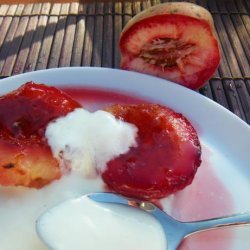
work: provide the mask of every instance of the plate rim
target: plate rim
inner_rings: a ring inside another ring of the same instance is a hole
[[[87,71],[91,72],[100,71],[106,72],[109,71],[116,72],[119,74],[124,74],[142,78],[146,78],[150,79],[151,77],[152,81],[155,81],[164,82],[169,85],[168,86],[169,88],[176,89],[176,91],[180,91],[190,93],[198,98],[203,99],[207,102],[226,113],[233,116],[234,118],[244,126],[250,128],[250,127],[246,122],[231,111],[223,106],[217,102],[197,92],[186,87],[168,80],[154,76],[141,73],[133,71],[124,70],[115,68],[99,67],[84,66],[82,67],[76,66],[78,67],[64,67],[45,69],[32,71],[10,76],[2,79],[0,79],[0,84],[5,84],[9,81],[20,80],[24,78],[29,76],[33,77],[42,76],[43,74],[52,73],[58,73],[66,71],[74,71],[78,72],[83,71]],[[1,85],[0,85],[0,89],[1,89]],[[1,91],[0,94],[1,96]]]

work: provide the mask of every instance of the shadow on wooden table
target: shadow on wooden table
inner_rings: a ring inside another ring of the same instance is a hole
[[[119,67],[120,57],[118,47],[118,40],[122,28],[123,18],[125,22],[132,15],[124,17],[121,14],[113,15],[114,5],[110,3],[103,5],[89,4],[85,5],[51,4],[36,4],[30,6],[26,5],[20,9],[20,5],[9,5],[6,13],[2,16],[0,29],[1,33],[0,40],[0,68],[1,76],[8,76],[41,69],[72,66],[90,66]],[[104,12],[108,14],[98,14]]]

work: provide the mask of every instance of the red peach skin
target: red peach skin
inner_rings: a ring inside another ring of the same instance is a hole
[[[220,52],[215,33],[213,21],[211,14],[205,9],[192,3],[183,2],[181,3],[167,3],[154,6],[138,14],[127,23],[120,36],[121,68],[124,69],[149,74],[173,81],[192,89],[197,89],[203,86],[209,78],[213,75],[219,64],[220,60]]]

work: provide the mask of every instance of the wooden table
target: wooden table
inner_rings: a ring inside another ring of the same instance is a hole
[[[97,66],[115,68],[119,68],[120,55],[117,47],[120,33],[123,27],[132,16],[148,7],[166,1],[154,0],[139,1],[89,2],[80,3],[76,2],[52,3],[36,3],[6,4],[0,4],[0,76],[4,77],[31,71],[49,68],[68,66]],[[213,16],[219,40],[221,44],[222,59],[218,70],[206,86],[198,91],[204,95],[214,100],[233,112],[245,121],[250,124],[250,18],[250,0],[198,0],[197,3],[209,9]]]

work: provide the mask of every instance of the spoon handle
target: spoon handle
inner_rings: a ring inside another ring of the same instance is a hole
[[[203,231],[219,228],[226,227],[244,225],[250,225],[250,213],[240,213],[242,214],[237,214],[228,216],[215,218],[206,220],[191,222],[187,222],[182,224],[185,225],[186,231],[187,236],[191,234]]]

